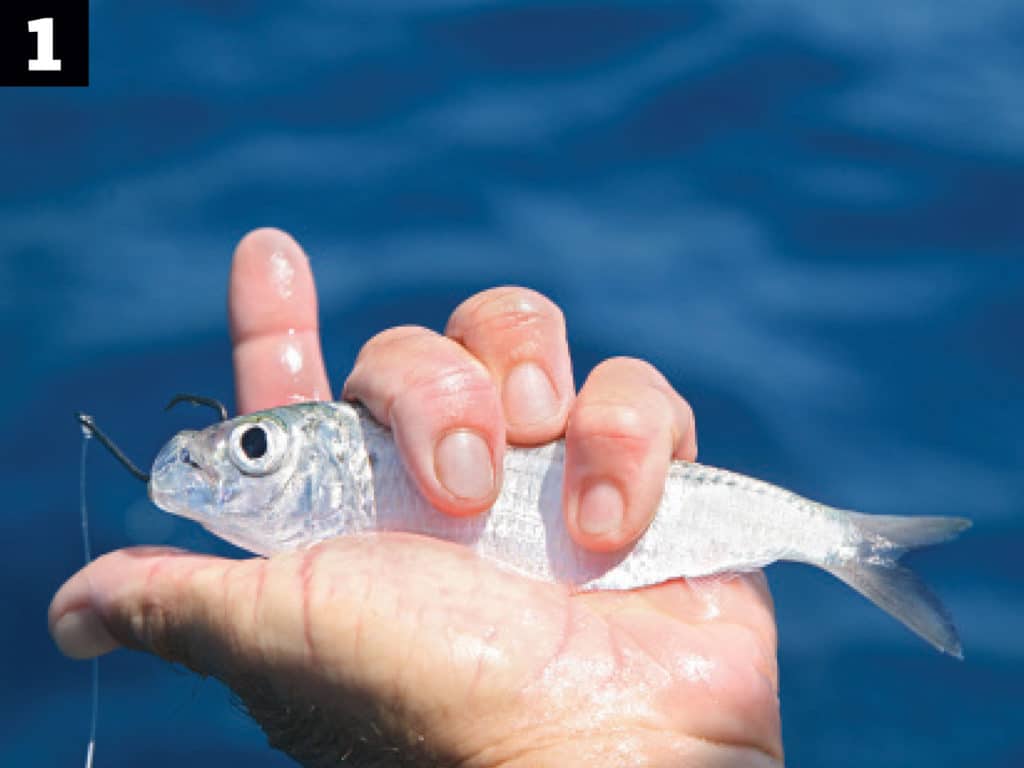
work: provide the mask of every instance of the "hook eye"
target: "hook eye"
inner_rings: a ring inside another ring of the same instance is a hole
[[[143,482],[148,484],[150,475],[140,470],[121,450],[96,424],[92,416],[78,411],[75,416],[80,425],[99,441],[134,477]]]

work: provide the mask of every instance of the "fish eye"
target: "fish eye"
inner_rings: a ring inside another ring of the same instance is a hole
[[[258,459],[265,455],[267,448],[267,438],[265,430],[260,426],[253,426],[246,429],[242,434],[240,441],[240,445],[242,450],[249,459]]]
[[[247,420],[234,428],[229,437],[228,453],[232,461],[241,472],[250,475],[265,475],[277,469],[286,450],[288,437],[284,427],[272,418],[265,417],[255,420]]]

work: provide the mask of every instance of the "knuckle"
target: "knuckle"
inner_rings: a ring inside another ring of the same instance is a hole
[[[322,559],[329,550],[323,547],[315,547],[303,552],[299,559],[296,575],[298,582],[299,605],[303,630],[303,639],[304,649],[311,659],[317,659],[319,648],[316,630],[317,602],[320,586],[324,579]]]
[[[254,629],[259,626],[261,615],[266,606],[264,587],[267,577],[268,561],[260,558],[250,560],[236,561],[222,571],[218,590],[224,607],[224,640],[230,648],[239,648],[252,644],[246,642],[246,636],[251,637]]]
[[[404,378],[406,388],[418,390],[430,397],[449,397],[455,395],[481,395],[493,393],[494,388],[487,373],[473,360],[452,360],[450,361],[426,362],[410,367]]]
[[[180,631],[178,616],[173,604],[158,593],[145,595],[131,610],[127,618],[131,634],[145,648],[156,655],[174,663],[179,663],[198,672],[198,665],[194,657],[193,649],[188,641],[188,633]]]
[[[424,337],[430,336],[434,333],[425,327],[414,325],[403,325],[389,328],[376,334],[365,343],[358,354],[356,361],[357,365],[383,352],[396,350],[411,344],[421,343]]]
[[[441,417],[443,421],[452,422],[462,419],[468,412],[481,403],[494,405],[497,401],[497,394],[488,374],[472,359],[438,362],[424,362],[410,367],[405,373],[389,401],[388,413],[429,412]]]
[[[453,336],[464,338],[481,333],[496,333],[519,332],[553,327],[563,331],[565,326],[564,316],[560,308],[544,295],[531,289],[515,286],[506,286],[487,290],[470,298],[457,308],[450,319],[447,330]]]
[[[633,453],[644,453],[660,431],[645,408],[615,400],[595,400],[579,405],[570,416],[566,436],[576,444],[592,445],[600,449],[606,448]]]
[[[344,389],[345,396],[367,401],[377,417],[386,423],[392,423],[396,419],[419,419],[415,414],[429,413],[432,421],[438,419],[456,421],[479,407],[480,403],[497,402],[497,393],[488,371],[482,363],[455,342],[421,326],[399,326],[379,333],[366,344],[358,357]],[[487,408],[488,415],[493,408]]]
[[[660,371],[647,361],[629,357],[616,357],[604,361],[595,368],[588,379],[581,396],[599,401],[620,399],[643,411],[653,431],[671,430],[674,441],[678,441],[683,433],[693,428],[695,422],[692,407],[672,386]]]
[[[605,360],[598,364],[593,370],[590,378],[597,382],[601,382],[613,380],[630,383],[660,386],[669,386],[667,381],[658,369],[651,363],[643,359],[625,356],[617,356]]]
[[[153,650],[160,655],[165,656],[158,651],[159,639],[167,634],[166,629],[169,624],[167,607],[159,600],[155,596],[147,595],[130,611],[127,618],[133,636],[137,638],[142,645]]]
[[[683,422],[681,426],[684,430],[695,430],[696,426],[696,419],[694,411],[690,403],[680,395],[676,395],[682,416]]]

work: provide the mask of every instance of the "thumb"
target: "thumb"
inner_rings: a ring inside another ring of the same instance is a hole
[[[510,726],[507,717],[518,710],[525,682],[540,675],[562,640],[544,629],[564,626],[563,602],[544,585],[498,570],[456,544],[396,534],[387,536],[341,537],[309,549],[268,558],[236,561],[166,549],[144,548],[121,550],[101,557],[71,578],[55,595],[49,610],[50,632],[61,651],[74,658],[92,658],[122,646],[143,650],[217,678],[233,688],[278,747],[297,755],[308,745],[294,746],[297,737],[328,738],[341,745],[335,753],[348,756],[353,746],[383,743],[419,750],[421,734],[432,733],[439,754],[474,755]]]
[[[201,673],[215,676],[232,686],[255,675],[294,682],[315,679],[317,688],[329,685],[379,694],[433,704],[429,694],[417,681],[439,677],[438,659],[451,659],[453,638],[465,637],[465,644],[476,647],[509,608],[511,596],[530,613],[535,589],[530,582],[492,571],[467,550],[453,544],[397,535],[341,538],[304,550],[264,559],[231,560],[164,548],[129,548],[104,555],[73,576],[54,596],[49,609],[49,628],[54,641],[66,656],[83,659],[101,655],[121,646],[148,652]],[[497,649],[487,658],[505,659],[515,647]],[[440,696],[452,693],[451,679],[434,691]],[[460,656],[461,665],[472,673],[475,667]]]
[[[49,631],[63,654],[80,659],[101,655],[121,646],[147,651],[205,674],[218,674],[225,659],[257,653],[254,629],[265,560],[234,561],[165,548],[144,547],[121,550],[103,556],[73,576],[54,596],[49,609]]]
[[[205,675],[215,676],[231,687],[268,736],[270,744],[299,758],[351,753],[355,742],[368,751],[386,739],[397,739],[407,732],[380,715],[381,728],[368,734],[358,718],[346,714],[333,705],[330,685],[317,678],[330,677],[332,658],[323,666],[317,663],[315,636],[333,639],[353,634],[344,620],[352,611],[337,611],[343,620],[318,627],[336,612],[319,612],[312,594],[330,592],[324,569],[317,566],[325,550],[313,550],[272,560],[256,559],[236,561],[161,548],[132,548],[104,555],[73,576],[55,595],[49,609],[49,631],[63,654],[80,659],[94,657],[123,646],[151,653]],[[376,714],[372,693],[361,697],[342,697],[370,719]],[[345,667],[352,663],[343,650],[351,646],[342,642],[338,660]],[[335,739],[342,745],[338,750],[328,750]],[[381,643],[384,653],[393,652],[386,642]]]

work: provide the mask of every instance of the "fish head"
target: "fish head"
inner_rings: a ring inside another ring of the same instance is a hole
[[[360,528],[373,501],[359,411],[347,403],[300,403],[244,415],[201,430],[179,432],[159,452],[152,469],[148,492],[153,502],[164,511],[198,522],[215,535],[257,554],[268,555]]]
[[[199,522],[214,533],[236,543],[251,533],[258,533],[267,515],[271,516],[288,503],[287,489],[301,459],[306,435],[298,422],[285,407],[250,414],[219,423],[200,431],[187,430],[176,434],[159,452],[152,467],[149,489],[150,499],[164,511]],[[254,551],[265,549],[250,542],[240,544]]]

